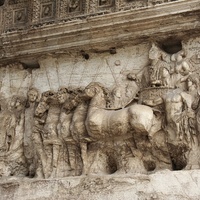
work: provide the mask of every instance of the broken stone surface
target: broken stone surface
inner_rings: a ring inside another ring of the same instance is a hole
[[[0,12],[5,18],[1,23],[1,35],[0,102],[0,191],[2,199],[78,199],[175,199],[179,198],[188,199],[199,199],[198,186],[199,182],[200,154],[200,120],[199,111],[200,97],[199,86],[200,72],[199,68],[200,60],[199,18],[197,14],[200,8],[199,0],[185,1],[158,0],[140,1],[111,1],[107,0],[91,1],[28,1],[24,0],[16,1],[10,1],[1,2]]]
[[[158,43],[144,44],[118,49],[115,54],[104,53],[98,54],[90,54],[90,58],[86,59],[82,56],[77,58],[75,54],[67,55],[67,54],[56,57],[47,56],[39,60],[40,68],[27,69],[20,63],[13,63],[2,68],[1,86],[2,116],[2,139],[1,150],[2,162],[1,176],[29,176],[47,178],[75,176],[83,174],[99,174],[128,173],[139,172],[143,173],[165,169],[176,170],[199,168],[199,143],[198,132],[199,128],[198,115],[199,98],[198,89],[199,82],[198,51],[197,38],[178,42],[166,51]]]
[[[20,200],[25,199],[29,200],[38,199],[78,199],[83,200],[87,199],[91,200],[98,199],[103,200],[118,199],[116,200],[125,199],[129,200],[136,199],[168,199],[172,200],[177,199],[182,199],[186,200],[193,199],[199,199],[200,195],[199,186],[200,188],[200,177],[199,170],[183,171],[178,171],[172,172],[168,170],[164,170],[154,174],[146,175],[137,174],[131,175],[125,175],[95,176],[85,176],[73,178],[64,178],[48,180],[40,179],[14,178],[2,178],[0,185],[0,191],[1,195],[0,199]]]

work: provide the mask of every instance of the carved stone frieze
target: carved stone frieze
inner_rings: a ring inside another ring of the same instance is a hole
[[[0,2],[0,147],[0,199],[20,200],[25,198],[32,199],[79,199],[83,200],[104,199],[163,199],[200,199],[200,192],[198,188],[200,184],[200,27],[199,19],[200,1],[196,0],[187,1],[183,0],[8,0]]]
[[[76,68],[80,67],[78,62],[74,66],[70,64],[70,58],[62,57],[61,61],[68,60],[63,68],[59,65],[60,58],[48,58],[40,62],[41,68],[27,71],[21,63],[14,63],[2,69],[1,98],[0,125],[1,129],[0,156],[0,176],[23,176],[48,179],[52,178],[98,174],[96,175],[107,174],[144,173],[167,169],[172,170],[179,170],[195,168],[200,169],[199,161],[195,157],[200,157],[199,138],[200,123],[199,118],[199,106],[200,102],[199,87],[200,76],[196,54],[197,48],[192,48],[193,43],[179,41],[166,47],[167,43],[152,43],[147,47],[140,46],[134,47],[131,51],[136,53],[127,54],[136,56],[131,60],[137,64],[143,62],[143,66],[136,70],[122,64],[124,54],[116,54],[112,57],[102,57],[100,65],[96,68],[96,72],[84,87],[80,80],[84,79],[85,74],[89,67],[80,68],[83,74],[77,79]],[[109,71],[114,83],[109,86],[107,78],[107,85],[103,84],[101,73],[105,76]],[[42,91],[37,87],[31,87],[38,84],[39,79],[42,83]],[[73,76],[76,84],[70,84]],[[68,78],[67,84],[60,84]],[[56,66],[48,68],[49,63]],[[71,73],[68,66],[72,66]],[[18,74],[14,73],[17,68]],[[65,74],[63,70],[68,70]],[[137,61],[138,57],[142,59]]]

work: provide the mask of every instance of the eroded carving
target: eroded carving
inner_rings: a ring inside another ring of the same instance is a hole
[[[2,168],[1,175],[8,176],[25,176],[27,173],[27,166],[25,160],[23,148],[24,126],[24,122],[25,100],[26,99],[21,96],[13,96],[10,101],[7,109],[3,111],[1,111],[2,125],[1,124],[2,130],[1,137],[2,141],[1,146],[1,164]]]
[[[33,177],[35,176],[37,163],[37,158],[36,149],[34,145],[33,138],[34,138],[33,133],[34,117],[34,113],[36,108],[39,101],[39,94],[38,90],[34,88],[30,88],[27,94],[27,100],[25,114],[25,124],[24,126],[25,130],[23,131],[27,134],[24,134],[24,153],[28,167],[28,176]]]
[[[124,72],[123,82],[110,88],[98,82],[91,82],[85,88],[79,87],[60,87],[57,91],[47,90],[40,95],[38,89],[32,87],[28,90],[26,98],[21,95],[12,95],[6,105],[1,97],[0,125],[1,129],[0,152],[0,163],[2,167],[0,172],[1,176],[25,176],[41,178],[51,178],[94,174],[133,173],[138,172],[145,173],[162,169],[179,170],[199,167],[198,161],[194,160],[194,151],[199,151],[200,114],[199,109],[200,100],[198,67],[192,65],[193,54],[189,58],[184,44],[181,50],[171,54],[166,52],[157,44],[153,43],[149,51],[149,64],[145,65],[138,74],[130,71]]]

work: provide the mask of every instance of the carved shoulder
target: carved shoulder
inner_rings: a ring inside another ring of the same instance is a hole
[[[195,110],[197,109],[199,104],[200,98],[200,96],[198,94],[192,104],[192,109]]]

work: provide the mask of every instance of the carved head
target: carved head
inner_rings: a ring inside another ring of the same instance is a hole
[[[174,54],[172,54],[171,59],[171,61],[175,62],[179,62],[183,60],[186,56],[186,54],[184,50],[182,50]]]
[[[25,104],[26,100],[24,97],[20,96],[16,96],[18,95],[12,97],[9,106],[10,104],[10,109],[12,110],[19,111],[23,110],[25,108]]]
[[[66,103],[64,102],[68,99],[69,95],[68,90],[66,87],[63,87],[59,88],[59,89],[57,93],[57,98],[59,103],[61,104]]]
[[[37,89],[35,88],[30,88],[27,95],[28,97],[28,101],[32,103],[37,101],[39,96],[39,93]]]
[[[56,93],[54,91],[50,90],[47,91],[42,93],[41,101],[48,102],[52,101],[50,100],[55,100],[57,97]]]
[[[199,76],[196,74],[190,74],[187,79],[187,85],[189,90],[190,88],[190,87],[194,85],[194,86],[198,87],[199,85]]]
[[[120,87],[115,87],[112,92],[112,95],[118,98],[121,98],[122,96],[122,88]]]
[[[93,82],[89,84],[85,89],[85,93],[88,98],[91,98],[95,96],[96,94],[101,95],[101,94],[104,95],[108,93],[108,92],[102,84],[97,82]]]
[[[158,46],[154,43],[152,43],[152,46],[149,52],[149,59],[153,60],[158,59],[161,57],[161,51]]]
[[[42,101],[38,104],[38,105],[35,111],[35,116],[41,117],[46,111],[47,110],[49,109],[49,106],[46,102]]]

